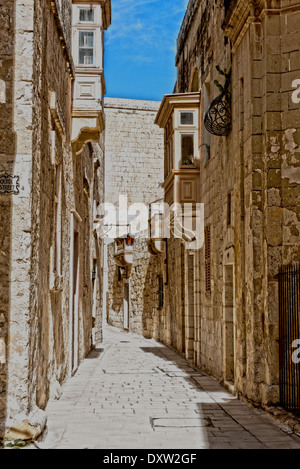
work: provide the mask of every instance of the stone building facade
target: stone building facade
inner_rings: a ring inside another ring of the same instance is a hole
[[[165,303],[162,309],[153,311],[153,320],[147,322],[148,334],[175,348],[195,364],[249,400],[262,405],[279,404],[279,299],[277,275],[281,267],[300,261],[300,214],[299,210],[300,184],[300,108],[293,97],[300,75],[300,2],[295,0],[257,1],[190,0],[178,38],[176,63],[178,74],[173,97],[166,97],[161,106],[156,121],[162,128],[165,115],[172,115],[171,100],[200,97],[198,135],[199,145],[194,150],[194,168],[199,170],[198,183],[199,193],[197,201],[205,205],[204,244],[200,250],[190,250],[184,241],[173,238],[166,240],[164,253],[154,258],[152,279],[160,271],[164,278]],[[209,106],[221,93],[219,85],[225,85],[227,75],[231,97],[227,99],[232,115],[231,129],[223,136],[214,135],[207,131],[204,121]],[[146,308],[150,315],[154,304],[148,301]],[[162,324],[159,329],[153,324]]]
[[[106,119],[105,142],[105,201],[119,208],[119,196],[127,196],[128,208],[134,204],[144,204],[148,208],[149,204],[163,198],[163,190],[161,186],[163,179],[163,132],[153,124],[159,106],[159,102],[105,98],[105,115]],[[143,333],[144,311],[144,291],[148,281],[147,277],[148,265],[151,261],[151,257],[148,251],[148,239],[144,238],[141,233],[137,233],[133,250],[133,258],[128,275],[121,274],[120,269],[115,260],[114,237],[110,238],[109,230],[106,241],[107,253],[107,280],[105,281],[106,313],[108,324],[137,333]],[[129,226],[123,226],[118,218],[115,223],[120,226],[120,231],[117,235],[126,236],[132,228],[129,217],[128,222]]]
[[[103,202],[104,186],[104,150],[102,97],[105,92],[103,64],[93,62],[93,58],[82,62],[74,41],[78,31],[101,31],[101,41],[94,44],[93,54],[103,54],[103,32],[110,24],[110,0],[96,1],[87,6],[84,1],[57,0],[3,0],[0,11],[0,180],[0,219],[0,436],[25,439],[35,438],[44,428],[46,421],[45,408],[50,397],[60,398],[61,383],[75,373],[80,362],[96,344],[101,342],[103,246],[95,231],[97,206]],[[94,94],[95,75],[103,85],[99,96]],[[84,76],[85,89],[78,78]],[[84,10],[76,20],[74,13]]]

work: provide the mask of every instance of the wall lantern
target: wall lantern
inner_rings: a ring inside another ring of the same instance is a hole
[[[129,234],[128,234],[126,238],[126,245],[129,246],[134,246],[135,240],[134,236],[133,236]]]

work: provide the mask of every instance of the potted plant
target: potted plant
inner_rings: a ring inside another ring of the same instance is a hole
[[[194,166],[194,155],[188,155],[184,160],[182,164],[185,166]]]

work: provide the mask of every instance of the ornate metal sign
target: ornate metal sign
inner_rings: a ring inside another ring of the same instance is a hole
[[[218,97],[213,100],[205,116],[204,123],[207,130],[212,134],[218,136],[227,136],[231,128],[232,121],[231,106],[231,94],[228,89],[229,88],[231,72],[227,74],[222,71],[218,66],[217,69],[221,74],[226,76],[226,82],[224,87],[216,81],[215,82],[219,88],[222,92]]]
[[[0,175],[0,194],[19,194],[19,176],[14,176],[6,174],[2,174],[4,175]]]
[[[231,97],[230,92],[227,90],[218,97],[213,101],[208,111],[205,116],[205,126],[208,131],[214,135],[219,136],[226,136],[229,132],[231,128]]]

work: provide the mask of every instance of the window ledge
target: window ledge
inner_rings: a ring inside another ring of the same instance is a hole
[[[192,164],[188,165],[186,165],[183,164],[179,166],[180,171],[181,170],[188,169],[197,169],[196,165]]]

